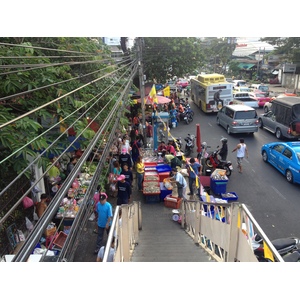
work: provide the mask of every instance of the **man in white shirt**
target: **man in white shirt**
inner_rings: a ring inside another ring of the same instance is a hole
[[[242,173],[242,162],[245,155],[245,153],[248,159],[248,150],[243,138],[242,139],[241,137],[240,142],[236,147],[236,148],[232,150],[232,152],[237,151],[237,161],[239,173]]]
[[[172,168],[172,171],[170,172],[170,176],[172,179],[171,181],[175,182],[177,184],[178,194],[178,198],[184,199],[186,200],[187,198],[186,193],[187,183],[185,179],[182,174],[178,172],[177,168]]]

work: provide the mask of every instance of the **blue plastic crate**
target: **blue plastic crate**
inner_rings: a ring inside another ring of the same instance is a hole
[[[170,190],[166,189],[163,183],[164,182],[160,182],[160,191],[161,189],[160,197],[160,201],[165,201],[163,200],[167,197],[165,196],[172,194],[172,190]]]
[[[214,194],[219,194],[226,193],[227,184],[228,180],[222,181],[217,181],[211,180],[211,185],[210,187]]]
[[[158,173],[169,172],[172,170],[170,166],[166,164],[162,165],[156,166],[156,169]]]
[[[227,202],[233,201],[237,201],[238,199],[238,195],[234,192],[228,192],[226,193],[222,193],[221,196],[223,200],[227,200]],[[226,195],[229,193],[233,195],[233,197],[229,197],[229,195]]]

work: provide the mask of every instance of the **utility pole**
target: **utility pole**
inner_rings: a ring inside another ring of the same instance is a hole
[[[259,53],[257,65],[257,76],[259,79],[259,74],[260,70],[259,72],[260,57],[260,47],[259,49]]]
[[[144,78],[143,70],[142,51],[142,38],[140,37],[139,36],[137,45],[138,53],[138,58],[139,74],[139,78],[140,94],[141,100],[142,116],[142,120],[143,132],[144,140],[146,140],[146,133],[145,114],[145,100],[144,102],[145,97]]]

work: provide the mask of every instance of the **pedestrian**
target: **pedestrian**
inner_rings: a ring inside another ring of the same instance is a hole
[[[133,165],[135,165],[137,160],[138,156],[140,156],[140,149],[142,146],[139,135],[137,138],[136,136],[136,139],[131,142],[131,156],[133,163]]]
[[[137,176],[137,180],[138,190],[141,191],[142,191],[142,185],[144,178],[145,166],[144,164],[141,156],[140,155],[137,159],[136,166]]]
[[[106,193],[102,192],[100,192],[100,185],[99,185],[93,197],[94,203],[94,212],[96,223],[96,227],[93,231],[93,233],[98,234],[98,226],[97,224],[98,220],[97,205],[100,201],[100,199],[107,199],[108,197]]]
[[[202,165],[195,160],[196,159],[192,157],[186,167],[188,171],[189,176],[188,177],[189,181],[189,185],[190,193],[189,191],[188,195],[194,195],[194,185],[196,181],[196,176],[197,178],[198,174],[202,174]]]
[[[113,217],[112,210],[112,205],[108,202],[106,197],[100,197],[99,201],[96,206],[96,211],[98,215],[98,222],[97,220],[98,229],[96,245],[96,248],[94,252],[97,255],[101,247],[102,240],[103,240],[105,230],[108,236],[111,224],[111,222]]]
[[[126,163],[131,171],[132,169],[132,160],[131,156],[124,147],[122,150],[122,152],[119,156],[119,163],[122,168],[123,168],[124,163],[125,165]]]
[[[131,170],[130,171],[127,164],[125,164],[124,163],[123,168],[121,172],[121,174],[125,175],[125,181],[127,181],[130,185],[132,187],[133,178],[133,174]]]
[[[116,179],[118,180],[117,185],[117,205],[128,204],[129,204],[130,199],[132,190],[130,185],[129,183],[125,181],[125,176],[126,175],[122,174]]]
[[[170,178],[171,176],[170,182],[175,182],[177,186],[178,194],[178,198],[187,200],[186,193],[187,183],[185,179],[181,173],[180,174],[176,168],[173,168],[171,172],[170,173]]]
[[[108,256],[107,258],[107,262],[112,262],[114,261],[115,249],[115,237],[113,237],[111,243]],[[105,246],[102,246],[99,251],[97,255],[96,263],[97,262],[102,262],[103,260],[105,250]]]
[[[233,152],[237,151],[237,162],[239,173],[242,173],[242,163],[243,159],[245,156],[246,155],[248,159],[248,150],[243,138],[240,138],[240,142],[241,143],[237,144],[236,148],[231,151]]]
[[[227,138],[223,138],[221,139],[222,145],[222,146],[218,153],[220,155],[221,159],[221,160],[226,161],[227,159],[228,151]]]

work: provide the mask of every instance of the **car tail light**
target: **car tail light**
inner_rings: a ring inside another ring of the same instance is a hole
[[[287,134],[291,134],[292,131],[290,127],[287,132]]]
[[[259,120],[256,120],[255,123],[257,125],[259,125]]]
[[[238,122],[234,121],[232,122],[232,126],[234,126],[238,125]]]

